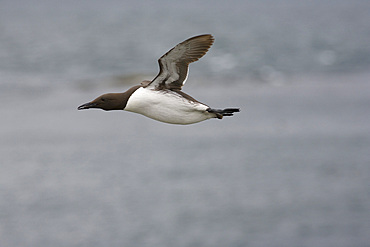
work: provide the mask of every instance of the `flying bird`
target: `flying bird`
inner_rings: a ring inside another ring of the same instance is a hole
[[[93,108],[99,108],[107,111],[114,110],[123,110],[138,113],[150,118],[166,123],[183,125],[196,123],[213,118],[221,119],[225,116],[233,116],[233,113],[241,111],[238,108],[214,109],[188,95],[181,90],[187,79],[189,70],[189,64],[198,60],[204,56],[214,42],[213,36],[209,34],[205,34],[190,38],[180,43],[163,55],[158,61],[160,70],[157,76],[151,81],[144,81],[139,85],[134,86],[122,93],[109,93],[101,95],[92,101],[79,106],[78,110]]]

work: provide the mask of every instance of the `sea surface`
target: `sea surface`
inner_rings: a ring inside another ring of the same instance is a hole
[[[238,0],[224,1],[142,1],[94,0],[90,1],[0,0],[0,247],[56,247],[69,246],[150,247],[160,246],[183,247],[267,247],[370,247],[370,1],[349,1]],[[165,124],[128,112],[106,112],[99,110],[78,111],[76,107],[106,92],[121,92],[145,79],[152,79],[158,71],[157,59],[176,44],[192,36],[209,32],[215,36],[215,43],[205,57],[190,66],[190,75],[183,91],[215,108],[240,107],[242,111],[231,118],[215,119],[187,126]]]

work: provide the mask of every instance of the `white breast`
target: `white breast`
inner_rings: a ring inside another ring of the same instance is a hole
[[[190,101],[174,91],[168,90],[154,90],[146,88],[139,88],[131,95],[124,110],[141,114],[153,119],[163,122],[175,124],[189,124],[199,122],[214,117],[213,115],[207,112],[208,106],[200,103]]]

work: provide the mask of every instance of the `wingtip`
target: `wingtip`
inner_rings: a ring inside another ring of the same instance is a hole
[[[198,35],[191,38],[189,39],[195,39],[202,38],[202,37],[206,39],[204,40],[209,40],[210,42],[210,46],[213,44],[215,39],[213,35],[211,34],[200,34],[202,35]]]
[[[194,38],[203,36],[208,37],[212,39],[214,39],[214,36],[213,35],[208,33],[209,34],[202,34],[195,36],[194,37]]]

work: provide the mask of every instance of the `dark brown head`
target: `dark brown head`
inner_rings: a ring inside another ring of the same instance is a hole
[[[126,106],[127,102],[130,97],[137,89],[141,87],[141,85],[137,85],[132,87],[125,92],[123,93],[109,93],[102,95],[90,102],[84,104],[78,107],[78,110],[80,110],[92,108],[99,108],[107,111],[114,110],[123,110]]]
[[[107,111],[114,110],[123,110],[125,107],[127,102],[127,98],[124,93],[107,93],[109,94],[105,94],[98,97],[92,101],[84,104],[78,107],[78,110],[80,110],[92,108],[99,108]]]

